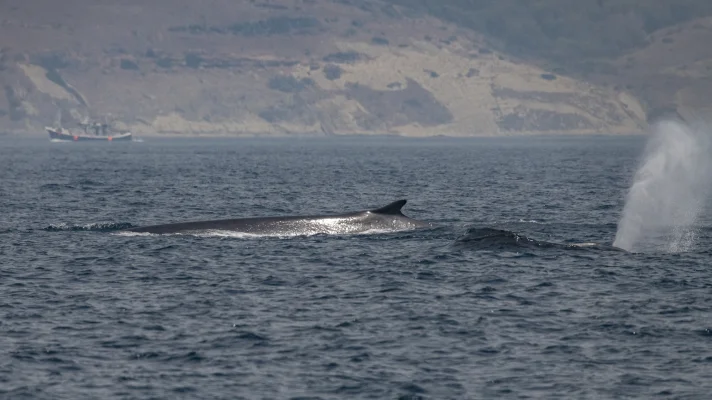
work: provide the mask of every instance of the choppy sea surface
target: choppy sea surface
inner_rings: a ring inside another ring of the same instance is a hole
[[[684,251],[622,252],[609,248],[646,138],[601,136],[486,139],[411,139],[383,138],[301,139],[147,139],[141,143],[54,143],[37,139],[0,138],[0,398],[13,399],[536,399],[708,399],[712,393],[712,295],[711,220],[704,214]],[[380,207],[400,198],[408,199],[404,214],[434,224],[430,229],[376,234],[248,237],[221,232],[191,235],[126,235],[118,232],[128,227],[189,220],[349,212]],[[598,244],[579,248],[573,243]]]

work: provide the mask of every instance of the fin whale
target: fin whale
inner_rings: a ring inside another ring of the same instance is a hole
[[[404,215],[401,210],[408,200],[399,200],[383,207],[375,209],[341,214],[273,217],[259,217],[187,222],[147,226],[128,229],[124,232],[163,234],[209,231],[231,231],[250,234],[265,235],[302,235],[325,234],[350,234],[371,231],[398,231],[429,227],[430,224],[412,219]]]
[[[500,229],[490,228],[469,228],[466,233],[455,241],[455,245],[459,247],[466,247],[471,249],[486,250],[499,250],[523,248],[528,249],[562,249],[566,250],[583,249],[600,250],[621,251],[625,250],[612,246],[593,242],[579,243],[560,243],[537,240],[528,237],[515,232]]]

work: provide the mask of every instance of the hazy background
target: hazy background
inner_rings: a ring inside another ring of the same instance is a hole
[[[65,128],[90,117],[139,134],[276,135],[395,134],[413,136],[448,135],[501,135],[543,133],[629,133],[646,131],[648,122],[662,116],[699,117],[709,115],[708,95],[711,91],[712,49],[712,3],[705,0],[614,1],[512,0],[260,0],[244,1],[216,0],[94,1],[4,0],[0,6],[0,131],[18,134],[43,134],[43,127],[61,121]]]

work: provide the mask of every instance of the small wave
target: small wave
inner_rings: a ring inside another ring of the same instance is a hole
[[[107,232],[133,228],[134,225],[127,223],[118,223],[110,222],[108,223],[96,223],[81,225],[72,225],[63,223],[61,224],[51,224],[42,230],[50,232],[71,231],[86,231]]]
[[[120,230],[120,231],[112,233],[114,235],[121,236],[125,236],[129,237],[134,236],[159,236],[156,234],[154,234],[146,232],[135,232]]]
[[[75,186],[67,184],[49,183],[50,184],[45,184],[41,186],[40,185],[40,190],[51,190],[51,191],[64,189],[67,190],[71,190],[75,189]]]
[[[540,224],[544,224],[543,222],[535,220],[531,220],[519,219],[518,222],[521,223],[525,223]]]
[[[224,237],[229,238],[248,239],[268,237],[283,238],[288,238],[298,236],[300,236],[296,234],[292,235],[288,234],[256,234],[241,232],[234,231],[216,230],[211,230],[207,231],[198,232],[190,233],[179,233],[174,235],[188,235],[200,237]]]
[[[203,231],[189,232],[167,233],[161,234],[145,232],[119,231],[114,235],[131,237],[136,236],[181,236],[204,237],[221,237],[240,238],[244,239],[249,238],[258,238],[268,236],[266,235],[259,235],[240,232],[228,231]]]

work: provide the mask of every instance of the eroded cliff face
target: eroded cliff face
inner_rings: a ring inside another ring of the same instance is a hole
[[[0,82],[4,90],[0,97],[0,130],[41,134],[44,126],[56,123],[59,114],[65,127],[86,117],[109,119],[117,129],[128,129],[138,134],[207,135],[287,135],[394,134],[410,136],[452,135],[459,136],[547,133],[638,133],[645,128],[646,113],[637,98],[627,90],[558,75],[491,50],[483,36],[423,15],[412,15],[402,9],[378,1],[338,2],[323,0],[288,0],[242,3],[214,0],[207,9],[183,0],[115,5],[105,2],[67,1],[61,11],[49,12],[58,6],[46,0],[47,12],[34,16],[24,2],[12,0],[0,26]]]
[[[597,73],[590,76],[591,81],[616,85],[626,88],[642,99],[650,120],[667,117],[680,117],[693,120],[697,119],[710,120],[712,116],[712,47],[709,43],[712,39],[712,17],[704,17],[656,31],[649,36],[646,46],[615,59],[607,64],[611,70],[608,74]]]

